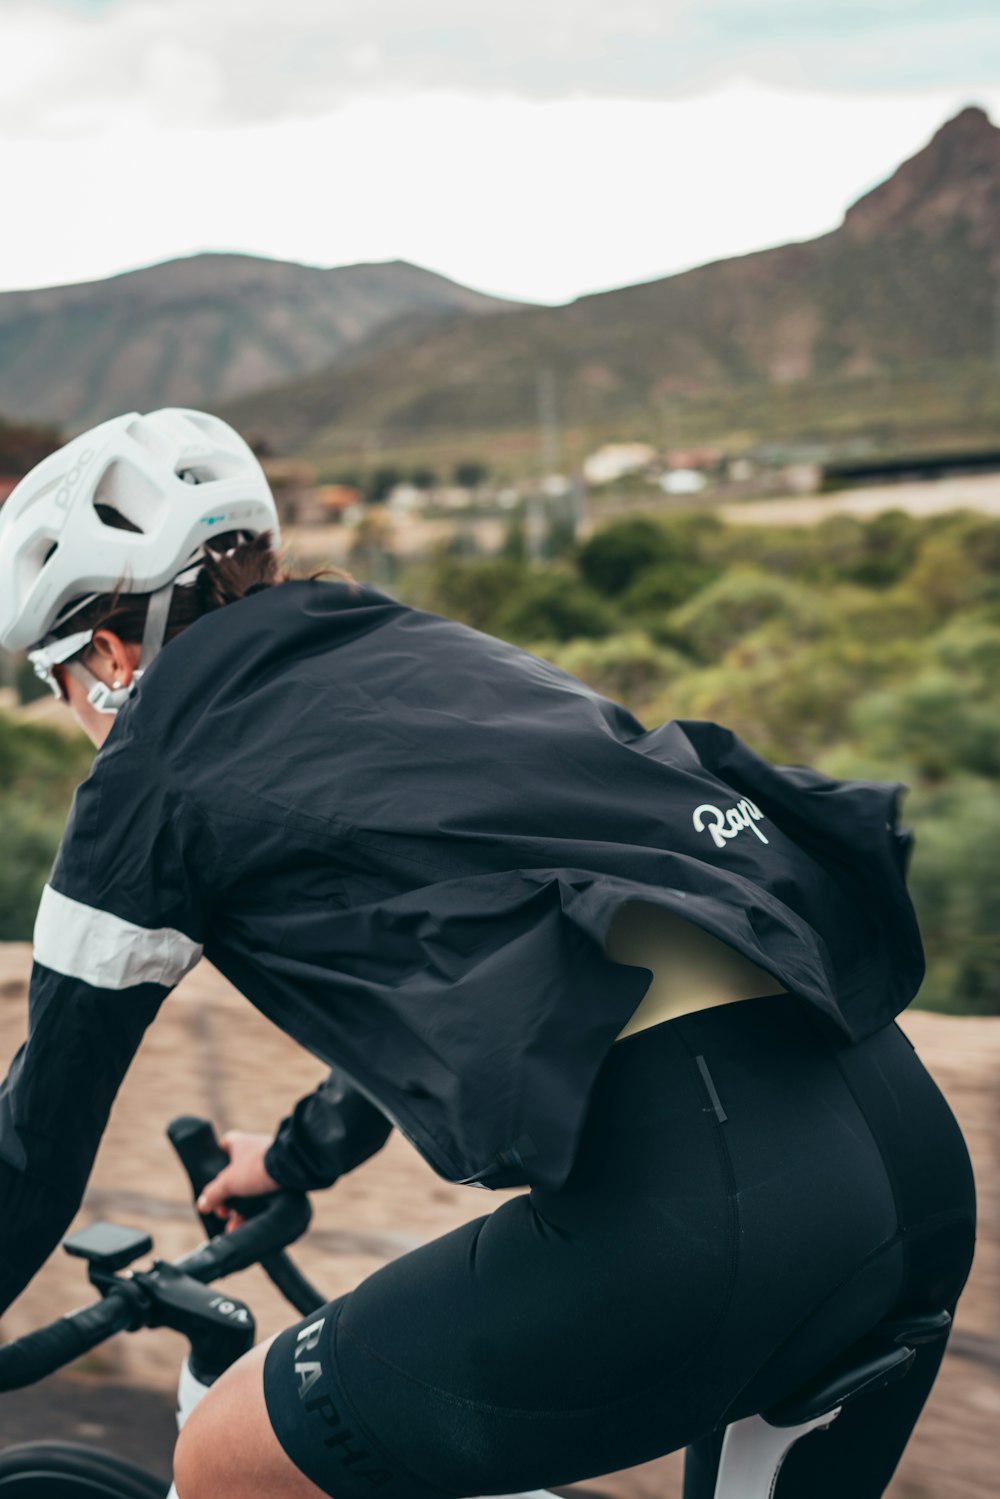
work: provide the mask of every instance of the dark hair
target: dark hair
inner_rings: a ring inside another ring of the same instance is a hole
[[[212,538],[206,545],[200,569],[192,584],[178,584],[173,592],[164,639],[165,644],[202,617],[257,590],[293,580],[295,574],[281,569],[279,556],[273,550],[271,532],[264,532],[245,541],[241,532],[231,531]],[[141,643],[150,593],[128,593],[125,579],[114,592],[101,595],[85,607],[53,626],[51,633],[58,636],[85,629],[113,631],[123,642]],[[96,507],[104,523],[120,529],[139,530],[119,512],[104,504]],[[331,566],[308,575],[313,580],[330,574],[357,588],[357,580],[347,571]]]

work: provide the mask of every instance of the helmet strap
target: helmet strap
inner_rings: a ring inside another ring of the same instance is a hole
[[[150,595],[137,671],[145,670],[162,648],[167,626],[175,580],[171,579],[168,583]]]
[[[73,663],[73,668],[89,686],[88,700],[99,713],[115,714],[127,702],[146,669],[162,648],[166,631],[175,579],[150,594],[139,660],[127,687],[113,687],[101,681],[81,663]]]

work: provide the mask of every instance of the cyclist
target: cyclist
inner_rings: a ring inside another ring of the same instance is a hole
[[[969,1158],[955,1118],[894,1019],[920,987],[924,956],[905,878],[913,834],[897,825],[901,784],[834,780],[804,766],[772,766],[719,724],[685,719],[647,730],[629,711],[532,654],[353,580],[280,577],[276,510],[256,458],[232,428],[206,413],[171,409],[104,422],[37,466],[0,511],[0,644],[30,655],[99,749],[79,790],[37,915],[27,1037],[0,1092],[0,1308],[20,1293],[77,1210],[114,1094],[148,1023],[203,951],[251,1002],[333,1069],[271,1134],[231,1136],[231,1164],[205,1192],[208,1208],[273,1187],[324,1188],[378,1150],[395,1124],[440,1176],[479,1187],[525,1186],[496,1209],[404,1256],[241,1361],[211,1390],[182,1432],[175,1472],[180,1499],[380,1493],[394,1499],[535,1489],[625,1467],[687,1445],[687,1499],[711,1495],[721,1427],[780,1398],[891,1311],[955,1307],[972,1262],[975,1202]],[[850,1406],[828,1431],[800,1442],[782,1472],[779,1495],[881,1495],[934,1379],[944,1344],[923,1346],[908,1378]]]

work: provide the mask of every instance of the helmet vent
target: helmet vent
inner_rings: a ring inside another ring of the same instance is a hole
[[[52,536],[42,535],[23,551],[17,560],[17,584],[18,592],[23,595],[33,586],[58,549],[58,540]]]
[[[169,444],[165,443],[163,436],[144,418],[140,418],[130,423],[127,429],[127,436],[143,448],[156,460],[162,462],[165,456],[169,459]]]
[[[166,516],[165,501],[156,484],[141,470],[124,459],[116,459],[105,469],[93,494],[93,505],[98,521],[112,529],[133,530],[148,534],[157,530]]]
[[[215,452],[210,455],[200,456],[192,461],[179,463],[175,471],[177,477],[186,482],[202,484],[221,480],[241,477],[245,470],[237,458]]]

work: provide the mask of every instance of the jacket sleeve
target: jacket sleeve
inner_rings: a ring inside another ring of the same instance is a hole
[[[264,1156],[265,1169],[279,1185],[295,1191],[308,1191],[331,1186],[335,1181],[381,1149],[391,1131],[391,1121],[335,1069],[317,1089],[298,1103],[292,1113],[281,1122],[274,1141]]]
[[[0,1311],[10,1304],[50,1254],[78,1209],[114,1098],[144,1032],[168,992],[200,958],[204,914],[190,870],[198,865],[178,802],[145,750],[115,725],[113,741],[97,757],[91,775],[77,790],[56,861],[40,902],[35,926],[27,1037],[0,1088]]]

